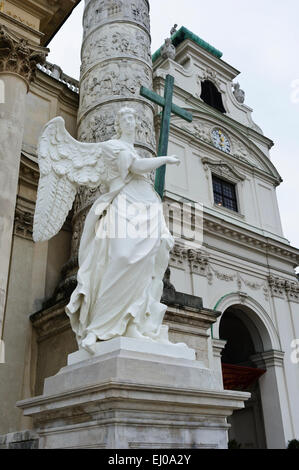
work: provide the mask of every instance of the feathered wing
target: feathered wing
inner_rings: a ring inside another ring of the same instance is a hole
[[[71,208],[75,198],[78,186],[96,187],[107,179],[107,170],[102,153],[101,143],[83,143],[76,140],[66,131],[64,119],[57,116],[45,126],[39,139],[38,152],[38,160],[40,171],[40,176],[34,220],[33,233],[33,240],[37,242],[48,240],[57,234],[61,228]]]

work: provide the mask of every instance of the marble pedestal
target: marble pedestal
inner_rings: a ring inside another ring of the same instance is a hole
[[[155,343],[126,338],[119,338],[97,345],[94,355],[87,356],[83,350],[69,356],[68,364],[56,375],[45,380],[44,395],[19,402],[17,406],[23,410],[24,415],[33,417],[34,429],[39,437],[39,448],[117,448],[227,448],[227,428],[226,417],[232,414],[233,410],[242,408],[251,394],[247,393],[224,391],[215,372],[204,367],[200,362],[189,358],[192,350],[173,345],[164,345],[160,346]]]

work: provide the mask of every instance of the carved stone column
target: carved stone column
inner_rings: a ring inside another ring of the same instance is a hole
[[[4,315],[11,249],[12,237],[19,170],[21,149],[23,137],[25,114],[25,102],[30,82],[34,77],[37,63],[41,63],[45,60],[48,49],[30,45],[26,40],[19,38],[5,27],[0,25],[0,160],[1,164],[0,181],[0,257],[1,261],[0,266],[0,338],[2,338],[3,321]]]
[[[140,154],[147,156],[155,155],[156,149],[153,119],[153,104],[141,97],[139,92],[142,85],[152,89],[152,69],[149,6],[148,0],[85,0],[85,8],[83,22],[84,28],[80,89],[80,103],[78,115],[78,139],[87,142],[98,142],[108,140],[115,134],[114,125],[114,119],[117,112],[123,106],[133,107],[138,113],[138,128],[136,138],[136,145],[139,149]],[[102,187],[95,191],[81,190],[78,195],[74,208],[73,229],[72,259],[68,266],[75,273],[77,254],[85,218],[91,204],[100,194]]]

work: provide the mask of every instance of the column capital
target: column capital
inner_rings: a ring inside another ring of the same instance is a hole
[[[20,38],[6,27],[0,24],[0,72],[8,72],[15,73],[21,76],[29,83],[34,79],[37,64],[43,64],[49,51],[49,49],[33,45],[28,42],[28,40]]]
[[[267,369],[271,367],[283,367],[284,361],[285,352],[281,351],[280,351],[273,350],[264,352],[251,356],[250,359],[260,368],[266,368]]]

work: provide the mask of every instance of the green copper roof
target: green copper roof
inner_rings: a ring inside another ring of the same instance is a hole
[[[223,53],[212,46],[193,33],[183,26],[171,37],[172,42],[175,47],[176,47],[184,41],[184,40],[189,39],[191,40],[215,56],[220,59],[222,57]],[[152,59],[154,63],[160,56],[161,54],[161,48],[160,48],[153,54]]]

